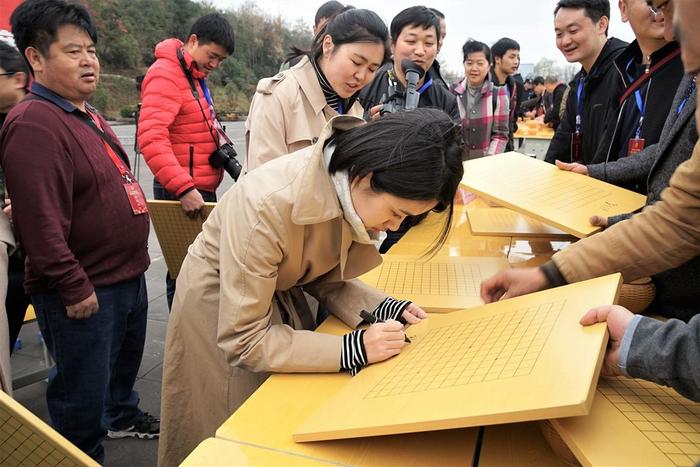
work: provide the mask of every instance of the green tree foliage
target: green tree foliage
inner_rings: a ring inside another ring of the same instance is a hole
[[[188,0],[81,0],[88,8],[95,19],[98,30],[98,52],[103,72],[127,77],[133,80],[137,75],[143,75],[154,60],[153,49],[158,42],[171,37],[185,39],[193,22],[201,15],[217,10],[210,5]],[[236,42],[236,51],[208,79],[218,108],[224,113],[246,114],[258,80],[276,74],[292,45],[302,48],[308,48],[312,40],[310,27],[302,22],[290,26],[280,17],[272,17],[264,13],[251,1],[234,10],[222,11],[233,26]],[[114,93],[104,89],[93,100],[98,109],[110,115],[116,115],[124,107],[133,105],[133,93]]]

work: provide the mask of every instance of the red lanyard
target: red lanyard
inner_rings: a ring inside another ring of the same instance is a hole
[[[650,68],[648,73],[645,73],[638,78],[635,82],[631,84],[619,99],[620,106],[629,96],[643,85],[654,73],[656,71],[670,61],[679,55],[680,55],[681,51],[680,49],[676,49],[653,66]]]
[[[104,131],[102,128],[98,118],[88,111],[86,111],[89,117],[91,122],[95,125],[95,129],[99,131],[99,134],[103,140],[103,143],[110,158],[118,170],[125,183],[132,183],[134,180],[130,171],[124,162],[116,153],[112,146],[114,144]]]

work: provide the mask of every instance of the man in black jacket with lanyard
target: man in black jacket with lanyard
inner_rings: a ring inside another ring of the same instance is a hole
[[[557,46],[568,62],[579,62],[583,67],[570,84],[570,91],[565,114],[553,138],[545,158],[550,164],[556,161],[590,163],[599,162],[595,157],[604,134],[609,113],[616,111],[619,94],[616,90],[616,83],[619,78],[612,62],[628,44],[615,38],[607,39],[610,10],[609,0],[559,0],[555,12],[555,29]]]
[[[457,122],[460,118],[456,98],[445,87],[438,85],[428,72],[436,59],[439,37],[439,19],[428,7],[416,6],[405,9],[395,16],[390,25],[392,55],[394,59],[378,69],[372,82],[361,91],[359,99],[365,109],[365,120],[379,117],[381,105],[398,96],[398,102],[403,102],[406,85],[406,79],[401,68],[401,60],[408,59],[420,66],[426,73],[417,85],[420,96],[417,107],[432,107],[442,109]],[[389,96],[389,88],[392,84],[396,87],[396,96]]]
[[[696,78],[695,73],[686,73],[678,85],[663,129],[657,143],[648,145],[637,154],[631,157],[623,157],[614,162],[584,166],[580,164],[557,164],[561,169],[569,170],[619,185],[632,185],[643,186],[647,194],[647,206],[660,202],[662,192],[669,186],[671,177],[678,166],[690,158],[698,139],[695,115],[697,105]],[[653,275],[652,279],[656,289],[656,296],[649,308],[654,314],[687,320],[697,313],[697,305],[700,301],[700,291],[697,286],[697,279],[700,275],[700,257],[696,257],[678,267]],[[671,19],[675,0],[665,2],[664,10],[658,10],[656,16],[664,16],[664,35],[668,41],[675,41],[674,33]],[[633,216],[629,213],[613,217],[595,216],[590,220],[594,225],[609,227]]]
[[[620,5],[622,19],[629,22],[637,38],[615,59],[614,66],[618,75],[616,94],[620,93],[618,114],[610,113],[605,135],[594,160],[606,162],[637,154],[645,148],[658,142],[677,89],[683,76],[683,66],[680,55],[680,45],[675,41],[664,40],[664,15],[654,15],[647,5],[645,0],[623,0]],[[646,181],[642,183],[631,183],[624,186],[644,194],[646,193]]]
[[[460,119],[456,98],[444,86],[437,84],[428,72],[431,68],[436,57],[440,32],[439,19],[430,9],[422,6],[416,6],[405,9],[395,16],[390,25],[391,45],[393,60],[381,67],[376,73],[374,80],[361,91],[359,99],[365,109],[365,120],[380,118],[382,104],[394,99],[400,104],[404,102],[406,83],[406,79],[401,68],[401,60],[408,59],[420,66],[426,73],[417,84],[419,95],[418,107],[430,107],[442,109],[457,123]],[[395,243],[414,225],[420,222],[426,215],[407,217],[396,232],[389,231],[379,251],[384,253]],[[389,95],[390,84],[396,91],[394,96]]]

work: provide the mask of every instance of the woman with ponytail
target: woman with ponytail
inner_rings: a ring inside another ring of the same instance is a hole
[[[292,68],[259,82],[252,101],[246,125],[246,171],[250,171],[268,161],[311,145],[316,141],[327,121],[339,114],[362,116],[363,110],[357,99],[360,90],[372,81],[376,71],[389,57],[387,27],[377,14],[370,10],[347,7],[344,11],[331,18],[326,25],[317,35],[312,49],[308,51],[294,49],[290,57],[303,56],[302,60]]]

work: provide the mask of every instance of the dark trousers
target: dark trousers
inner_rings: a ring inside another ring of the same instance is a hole
[[[153,187],[154,199],[159,200],[169,200],[176,201],[179,199],[168,191],[154,178],[153,183]],[[166,296],[169,311],[171,309],[176,287],[176,281],[170,277],[169,272],[166,272]],[[199,190],[200,193],[205,202],[217,202],[216,192],[212,192]]]
[[[133,388],[141,362],[146,334],[148,300],[144,274],[140,278],[111,286],[95,288],[100,310],[88,319],[69,319],[58,293],[53,292],[31,296],[41,331],[48,349],[56,363],[50,374],[46,398],[52,425],[57,431],[98,462],[104,463],[103,442],[107,429],[122,430],[131,426],[142,413],[138,407],[139,395]]]
[[[30,303],[30,298],[25,292],[23,287],[24,277],[24,254],[20,251],[18,251],[9,258],[8,271],[8,286],[5,306],[8,319],[9,328],[10,350],[10,354],[14,350],[14,346],[22,326],[26,312],[26,310]]]

